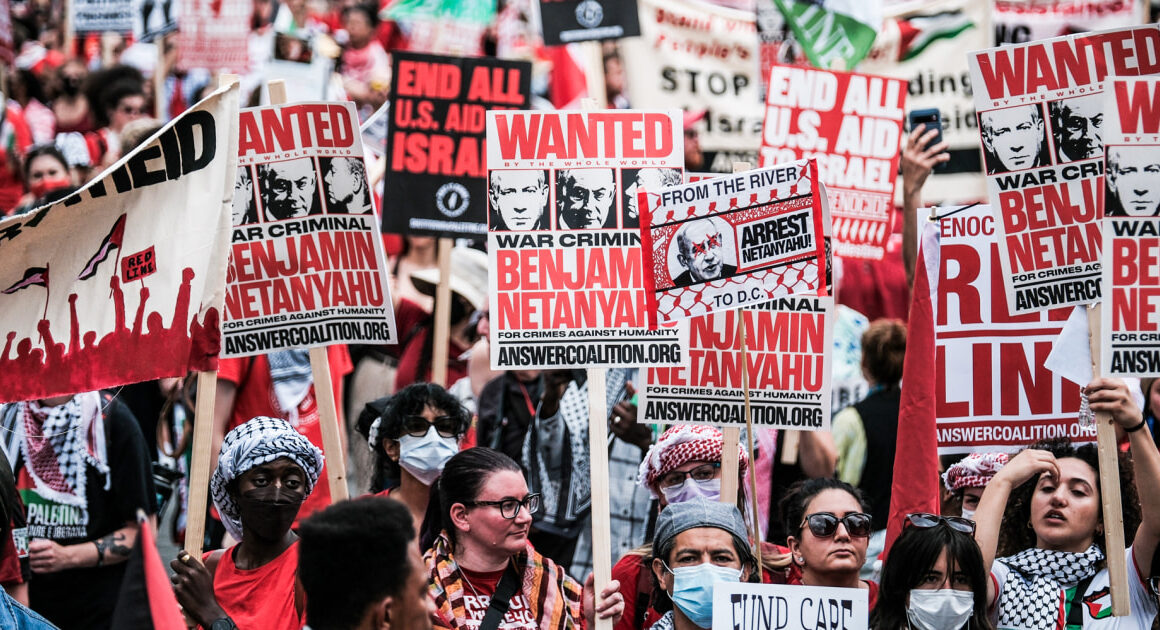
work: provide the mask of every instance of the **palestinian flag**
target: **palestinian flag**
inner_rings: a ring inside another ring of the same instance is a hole
[[[932,43],[941,39],[951,39],[976,25],[961,11],[950,11],[929,15],[917,15],[897,21],[900,34],[899,61],[907,60],[919,55]]]
[[[121,630],[186,630],[186,626],[166,570],[162,563],[156,544],[155,533],[145,513],[138,511],[140,528],[134,547],[128,560],[119,597],[113,615],[111,627]]]
[[[6,289],[0,292],[4,294],[12,294],[18,291],[31,286],[44,286],[47,290],[49,279],[49,270],[47,266],[44,267],[32,267],[27,269],[21,279]]]
[[[95,275],[99,265],[107,259],[111,251],[115,249],[120,249],[123,238],[126,218],[126,214],[121,214],[115,223],[109,234],[107,235],[98,248],[96,253],[91,257],[79,275],[77,280],[85,280]]]

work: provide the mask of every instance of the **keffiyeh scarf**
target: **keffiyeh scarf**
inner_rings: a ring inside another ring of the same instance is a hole
[[[210,490],[215,505],[229,534],[236,540],[242,541],[242,526],[239,507],[228,492],[228,484],[254,467],[285,457],[293,461],[306,473],[306,496],[310,494],[320,475],[323,463],[323,453],[285,420],[261,416],[254,418],[230,431],[223,441],[217,465],[210,480]]]
[[[521,592],[528,598],[531,618],[539,620],[539,630],[563,630],[580,628],[582,616],[581,606],[582,586],[566,574],[562,568],[535,551],[529,542],[525,552],[512,559],[521,575]],[[424,558],[429,576],[429,592],[438,608],[441,619],[452,630],[464,627],[468,617],[464,600],[465,587],[463,576],[452,554],[452,545],[445,533],[441,533],[430,550],[425,553]]]
[[[723,438],[721,431],[714,427],[699,425],[674,425],[664,432],[656,442],[649,449],[640,465],[638,473],[638,483],[652,494],[654,498],[659,498],[655,486],[660,478],[684,464],[693,461],[719,462],[722,460]],[[748,456],[744,448],[739,443],[739,455],[740,475],[743,479],[748,467]]]
[[[45,498],[58,503],[81,507],[87,507],[86,485],[88,465],[93,466],[104,478],[104,488],[109,490],[111,478],[107,459],[106,436],[99,392],[90,392],[76,395],[64,404],[53,407],[44,407],[35,402],[20,403],[14,406],[15,415],[5,428],[11,431],[5,449],[10,461],[16,462],[17,449],[34,484],[36,492]]]
[[[567,430],[567,440],[562,450],[563,464],[562,479],[553,478],[544,462],[540,461],[538,440],[539,434],[530,427],[525,436],[523,454],[528,470],[528,483],[530,492],[541,494],[542,507],[538,515],[545,522],[557,528],[564,530],[577,526],[591,504],[591,481],[588,444],[589,411],[587,389],[587,383],[578,388],[574,381],[569,383],[559,403],[559,414]]]
[[[287,416],[292,425],[298,425],[298,406],[304,400],[313,384],[313,379],[308,349],[292,349],[272,352],[267,357],[274,394],[280,408]]]
[[[1063,552],[1032,548],[999,560],[1011,569],[1003,585],[998,608],[999,612],[998,627],[1031,628],[1052,628],[1059,627],[1065,585],[1072,585],[1097,573],[1105,556],[1097,546],[1093,545],[1081,553]]]

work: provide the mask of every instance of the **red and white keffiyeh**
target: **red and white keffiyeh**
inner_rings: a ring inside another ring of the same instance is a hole
[[[657,498],[656,482],[666,474],[691,461],[720,462],[722,458],[723,438],[721,431],[714,427],[702,425],[674,425],[664,432],[650,448],[639,467],[638,483]],[[748,468],[748,457],[744,448],[738,445],[740,470],[739,477],[744,478]]]
[[[986,486],[990,479],[1009,461],[1009,454],[1000,452],[993,452],[989,453],[973,453],[948,468],[943,476],[943,480],[948,490],[955,491],[966,488],[980,488]]]

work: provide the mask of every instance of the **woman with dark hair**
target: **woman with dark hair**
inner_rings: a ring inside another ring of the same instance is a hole
[[[24,214],[45,203],[44,200],[49,193],[55,190],[72,187],[74,183],[67,160],[60,150],[50,143],[29,148],[24,157],[23,176],[27,193],[22,199],[21,205],[14,210],[14,215]]]
[[[441,473],[446,462],[459,451],[459,440],[467,432],[471,418],[457,398],[438,385],[430,383],[416,383],[406,387],[386,400],[382,413],[370,423],[364,415],[358,429],[367,439],[375,459],[369,492],[399,500],[411,511],[416,530],[420,526],[427,510],[431,485]]]
[[[800,578],[794,576],[790,582],[805,585],[868,589],[869,609],[874,610],[878,594],[878,585],[872,581],[862,580],[858,574],[865,560],[871,527],[871,519],[863,493],[851,485],[833,478],[817,478],[800,482],[791,488],[780,504],[782,519],[789,533],[787,540],[792,559],[800,570]]]
[[[1097,378],[1084,389],[1092,411],[1102,416],[1105,412],[1128,437],[1132,456],[1121,454],[1118,461],[1121,484],[1122,521],[1127,549],[1126,558],[1132,615],[1112,618],[1105,544],[1105,520],[1101,508],[1101,491],[1097,447],[1091,443],[1077,447],[1062,439],[1037,442],[1015,456],[990,480],[976,512],[978,529],[976,537],[992,579],[988,581],[988,604],[995,607],[998,627],[1043,628],[1064,627],[1103,628],[1149,628],[1157,612],[1157,603],[1144,584],[1160,535],[1160,457],[1142,415],[1126,385],[1121,380]]]
[[[987,577],[981,553],[973,538],[975,522],[959,517],[945,517],[929,514],[910,514],[884,565],[881,577],[878,602],[870,619],[870,627],[879,630],[957,630],[966,627],[970,630],[990,630],[994,627],[987,616]]]
[[[585,622],[592,628],[596,616],[617,619],[624,610],[617,580],[608,582],[597,603],[591,576],[583,587],[549,559],[538,554],[527,540],[534,512],[539,508],[540,496],[529,492],[519,465],[509,457],[491,449],[479,447],[462,451],[448,461],[435,487],[424,528],[425,561],[429,574],[429,590],[440,612],[436,627],[450,630],[479,628],[486,616],[499,616],[493,625],[515,630],[576,628]]]

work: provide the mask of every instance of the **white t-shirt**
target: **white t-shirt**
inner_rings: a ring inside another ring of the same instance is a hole
[[[1123,617],[1111,617],[1111,599],[1109,587],[1109,573],[1106,568],[1100,571],[1089,584],[1081,601],[1083,612],[1083,628],[1099,630],[1149,630],[1158,611],[1157,600],[1150,592],[1138,569],[1133,553],[1133,548],[1129,547],[1126,552],[1128,580],[1131,600],[1131,614]],[[1003,586],[1011,570],[1006,564],[995,562],[992,566],[991,577],[995,586],[996,602],[1000,601]],[[998,610],[997,604],[992,614],[992,621],[997,620]],[[997,630],[1026,630],[1016,628],[1000,627]],[[1075,584],[1063,585],[1071,589]]]

